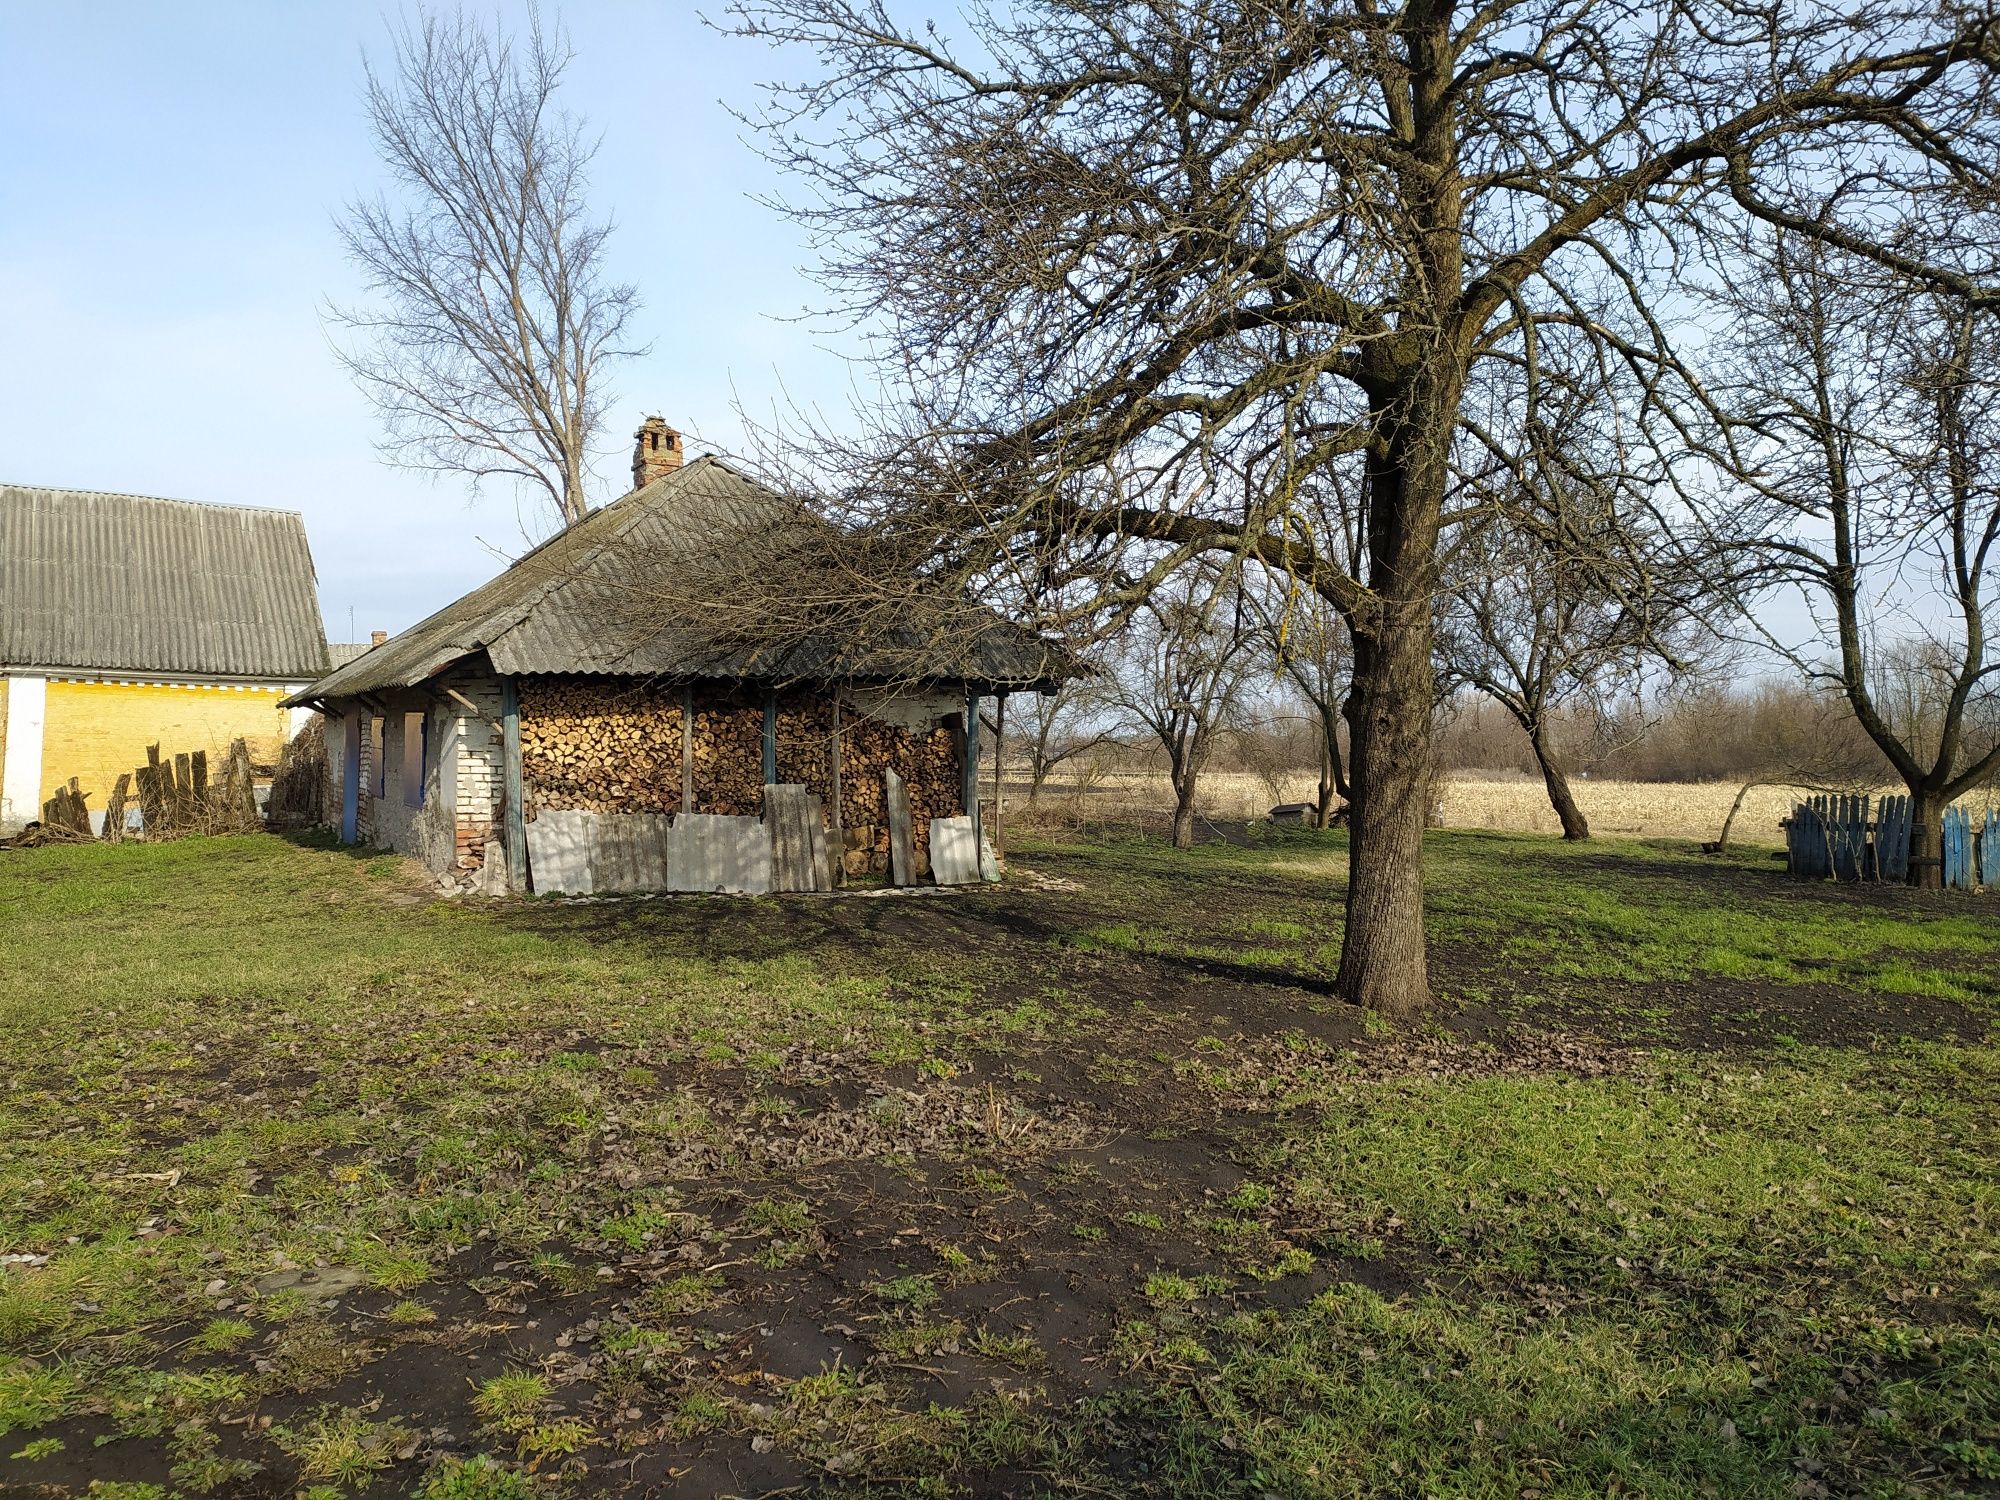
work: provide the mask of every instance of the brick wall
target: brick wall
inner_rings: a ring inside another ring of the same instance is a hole
[[[451,746],[449,758],[452,780],[449,796],[453,812],[454,862],[461,869],[480,869],[489,845],[497,849],[505,782],[502,737],[498,728],[502,709],[500,681],[489,673],[459,669],[445,677],[445,683],[477,707],[475,715],[451,699],[454,711],[447,733]]]

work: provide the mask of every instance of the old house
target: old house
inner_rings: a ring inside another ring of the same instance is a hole
[[[926,663],[921,642],[892,654],[863,642],[724,639],[699,607],[649,615],[642,604],[659,582],[734,555],[755,559],[759,541],[801,522],[802,510],[711,455],[683,464],[679,434],[655,417],[639,430],[632,490],[529,553],[490,581],[290,699],[327,714],[331,797],[343,838],[410,853],[444,877],[490,890],[796,890],[879,873],[914,882],[938,859],[940,880],[978,876],[977,716],[983,696],[1047,687],[1063,669],[1045,643],[996,616],[981,616],[976,639]]]
[[[242,737],[257,760],[274,760],[300,715],[282,700],[326,671],[329,661],[303,518],[294,512],[95,492],[0,484],[0,834],[40,818],[43,802],[72,776],[99,801],[154,741],[172,750],[218,749]]]

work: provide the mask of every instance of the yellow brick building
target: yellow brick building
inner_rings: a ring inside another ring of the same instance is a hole
[[[0,834],[36,819],[53,790],[74,777],[100,811],[118,776],[143,762],[149,743],[169,754],[205,750],[217,757],[236,737],[246,739],[254,761],[272,761],[303,714],[279,707],[283,697],[327,670],[328,657],[303,519],[292,512],[90,492],[0,485]]]

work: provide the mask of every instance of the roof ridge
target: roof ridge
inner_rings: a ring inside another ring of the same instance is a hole
[[[303,518],[303,511],[267,505],[203,500],[115,491],[0,481],[0,491],[32,491],[60,495],[127,500],[214,510],[248,512]]]

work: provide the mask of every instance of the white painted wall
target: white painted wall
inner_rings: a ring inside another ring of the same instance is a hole
[[[8,711],[4,761],[0,761],[0,833],[14,833],[27,823],[41,817],[39,797],[46,711],[46,677],[11,674],[8,679]]]

